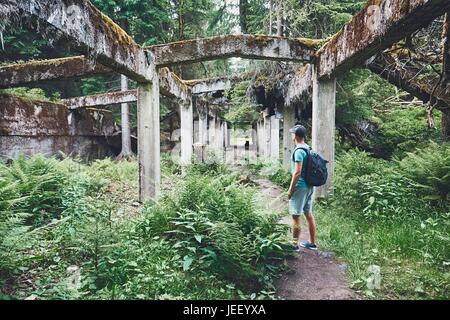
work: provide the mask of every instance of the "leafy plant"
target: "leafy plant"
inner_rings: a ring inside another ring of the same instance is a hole
[[[399,162],[399,167],[398,174],[402,174],[407,178],[422,192],[426,193],[426,199],[437,200],[444,202],[448,201],[450,186],[450,149],[448,143],[440,145],[430,140],[427,147],[419,150],[413,153],[408,153],[406,157]]]

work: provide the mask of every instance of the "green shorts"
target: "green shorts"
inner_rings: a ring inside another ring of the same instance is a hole
[[[312,186],[308,188],[297,188],[294,192],[289,202],[289,210],[290,214],[294,216],[299,215],[303,213],[312,213],[313,193],[314,190]]]

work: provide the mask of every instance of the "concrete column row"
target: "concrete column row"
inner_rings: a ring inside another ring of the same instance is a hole
[[[322,187],[316,188],[315,196],[319,198],[326,197],[332,193],[333,189],[332,181],[333,182],[335,159],[335,123],[336,83],[335,79],[318,80],[315,71],[313,74],[313,93],[312,136],[308,139],[314,151],[322,155],[328,162],[328,170],[329,176],[326,184]],[[279,140],[280,123],[276,117],[264,115],[256,124],[256,139],[258,157],[277,161],[280,159]],[[283,136],[282,163],[290,171],[294,145],[289,129],[293,127],[296,123],[296,116],[294,108],[286,108],[283,112]]]
[[[140,193],[141,201],[157,197],[160,187],[160,125],[159,102],[159,79],[156,75],[152,82],[139,84],[138,89],[138,146]],[[336,83],[335,79],[327,80],[319,80],[314,70],[313,75],[313,97],[312,134],[312,146],[315,151],[320,153],[328,160],[329,178],[327,184],[316,191],[316,197],[324,197],[332,193],[332,179],[334,174],[335,134],[335,105]],[[280,125],[279,120],[274,116],[264,116],[256,125],[256,142],[258,156],[269,158],[273,160],[280,160],[280,145],[279,137]],[[200,115],[198,128],[199,142],[207,144],[215,150],[222,152],[230,143],[229,131],[226,123],[222,123],[215,114],[209,120],[207,115]],[[194,137],[193,108],[192,101],[180,105],[181,133],[181,160],[183,164],[188,164],[192,160]],[[295,116],[292,110],[284,110],[283,132],[283,162],[287,167],[291,160],[292,145],[288,129],[295,124]],[[155,75],[157,70],[151,70]]]

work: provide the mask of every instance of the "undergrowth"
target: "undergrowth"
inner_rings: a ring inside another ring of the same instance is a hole
[[[279,216],[261,211],[254,205],[254,189],[239,183],[238,176],[219,164],[211,167],[196,164],[180,175],[174,164],[168,163],[169,167],[162,170],[169,175],[172,186],[170,190],[164,191],[159,201],[146,203],[142,211],[134,212],[135,197],[137,192],[137,165],[135,160],[116,162],[109,159],[95,161],[88,166],[71,159],[57,160],[36,156],[29,159],[21,158],[9,165],[0,165],[0,296],[7,299],[21,299],[32,296],[38,299],[196,299],[276,298],[272,282],[283,269],[286,250],[284,246],[286,230],[277,223]],[[123,190],[133,190],[134,194]]]

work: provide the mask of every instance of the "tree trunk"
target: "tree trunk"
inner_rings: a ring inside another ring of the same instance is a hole
[[[277,7],[277,36],[282,36],[283,34],[283,26],[282,22],[283,18],[283,7],[282,0],[278,0]]]
[[[270,0],[269,17],[269,21],[268,34],[271,35],[272,35],[273,16],[273,0]]]
[[[248,32],[247,18],[248,10],[248,4],[247,0],[240,0],[239,3],[239,12],[240,30],[242,34],[247,34]]]
[[[442,49],[443,57],[441,90],[448,92],[450,89],[450,11],[448,11],[445,16],[444,22],[443,33],[443,45]],[[442,136],[445,141],[450,141],[450,106],[446,106],[448,107],[442,111]]]

